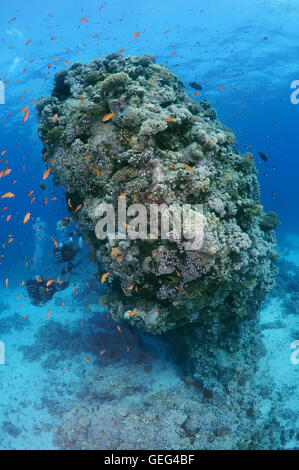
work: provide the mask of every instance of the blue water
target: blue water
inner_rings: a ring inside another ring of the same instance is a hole
[[[41,154],[42,146],[38,136],[35,103],[39,96],[50,96],[54,74],[66,66],[61,62],[88,61],[125,48],[124,54],[140,55],[144,53],[155,55],[158,64],[167,65],[181,77],[190,95],[195,91],[188,84],[195,80],[202,85],[201,99],[207,99],[217,111],[219,119],[236,133],[239,150],[252,152],[258,168],[262,202],[266,210],[276,210],[281,221],[277,234],[282,258],[299,267],[299,242],[298,127],[299,105],[292,104],[290,83],[298,78],[299,0],[233,0],[143,1],[53,0],[49,2],[12,0],[0,4],[1,47],[0,80],[5,81],[5,104],[0,104],[0,153],[7,150],[0,158],[0,172],[6,165],[12,172],[0,180],[0,193],[12,192],[16,197],[0,200],[0,339],[5,345],[5,365],[0,365],[0,449],[50,449],[59,447],[53,437],[58,426],[67,426],[66,412],[70,403],[82,403],[84,395],[82,384],[84,376],[102,369],[101,359],[111,350],[125,363],[120,367],[122,380],[133,368],[137,383],[148,380],[146,394],[181,385],[182,379],[166,347],[161,340],[146,337],[128,360],[126,353],[126,342],[135,344],[130,334],[120,343],[117,328],[110,319],[105,322],[105,311],[98,305],[99,289],[94,276],[95,268],[86,261],[87,247],[81,254],[83,263],[77,271],[72,286],[43,307],[32,307],[22,283],[38,272],[36,262],[40,269],[52,260],[53,240],[62,236],[57,231],[57,222],[68,215],[63,190],[55,187],[49,178],[44,192],[40,187],[44,168]],[[290,363],[290,342],[298,339],[298,308],[291,288],[270,294],[260,320],[270,323],[276,319],[278,327],[266,331],[264,338],[267,354],[261,367],[269,369],[278,389],[292,389],[292,395],[284,394],[282,413],[289,411],[296,415],[298,411],[298,366]],[[125,391],[117,397],[121,407],[134,407],[142,402],[142,390],[128,396]],[[117,387],[117,362],[112,358],[110,363],[104,362],[103,374],[110,374]],[[38,241],[35,223],[38,217],[46,224],[42,239]],[[63,343],[56,344],[46,328],[53,328],[53,336],[59,329]],[[24,123],[20,110],[27,105],[30,111],[28,120]],[[296,440],[289,439],[285,448],[297,447]],[[259,158],[259,150],[270,157],[266,163]],[[294,310],[286,312],[286,301],[291,299]],[[22,223],[27,212],[32,214],[28,223]],[[296,421],[293,417],[289,425],[296,432]],[[112,387],[105,378],[108,396]],[[179,444],[175,441],[167,444],[171,449]],[[37,251],[43,259],[34,261]],[[137,30],[141,34],[136,38],[131,37]],[[76,227],[72,225],[68,230],[76,232]],[[294,283],[299,282],[295,272]]]

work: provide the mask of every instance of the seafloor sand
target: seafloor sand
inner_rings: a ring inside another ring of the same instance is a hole
[[[198,390],[182,373],[179,367],[171,362],[172,352],[162,339],[145,336],[142,341],[122,325],[117,330],[117,325],[97,303],[99,297],[92,273],[85,273],[85,280],[73,290],[73,286],[55,297],[46,307],[33,307],[26,296],[22,301],[23,288],[1,288],[0,293],[0,340],[5,343],[6,365],[0,365],[0,449],[50,449],[61,448],[63,442],[66,448],[117,448],[121,449],[142,448],[188,448],[201,445],[201,439],[193,441],[197,426],[192,423],[192,410],[198,409]],[[258,377],[262,383],[266,371],[271,376],[272,388],[271,398],[266,391],[263,397],[263,412],[272,409],[275,396],[275,412],[288,429],[293,430],[293,438],[286,443],[286,448],[298,448],[299,365],[292,365],[290,343],[299,338],[298,323],[299,300],[290,286],[298,283],[298,272],[291,270],[299,266],[299,237],[289,236],[281,247],[282,259],[293,264],[283,265],[277,288],[270,296],[261,314],[262,331],[267,353],[260,362]],[[214,447],[229,448],[233,444],[220,436]],[[209,422],[213,417],[207,415],[204,433],[210,433]],[[190,402],[190,414],[186,408],[186,401]],[[85,281],[90,283],[90,289],[86,288]]]

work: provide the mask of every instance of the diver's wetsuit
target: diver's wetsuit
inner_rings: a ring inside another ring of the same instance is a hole
[[[61,291],[65,289],[69,286],[69,279],[65,281],[60,283],[58,282],[54,282],[47,287],[47,280],[42,278],[40,279],[34,279],[26,281],[26,285],[29,296],[32,304],[38,306],[46,304],[50,300],[52,299],[54,295],[57,291]]]
[[[80,250],[80,248],[76,249],[73,248],[72,244],[64,244],[60,247],[56,247],[53,251],[59,263],[70,262],[75,258],[77,254]]]

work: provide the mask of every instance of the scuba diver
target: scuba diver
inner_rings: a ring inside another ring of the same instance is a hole
[[[63,281],[60,277],[57,281],[53,281],[47,280],[41,276],[38,275],[33,279],[26,281],[26,287],[32,304],[36,306],[44,305],[53,298],[54,294],[57,292],[65,290],[69,286],[70,276],[70,271]]]
[[[53,251],[59,263],[67,263],[67,266],[62,269],[60,276],[57,281],[50,280],[46,279],[42,276],[38,275],[33,279],[26,281],[26,286],[28,294],[33,305],[39,306],[44,305],[53,298],[56,292],[64,291],[70,284],[70,276],[74,268],[81,264],[81,261],[75,264],[72,262],[81,249],[82,242],[79,238],[79,246],[76,250],[73,246],[72,237],[68,242],[59,244]]]
[[[57,259],[59,263],[70,262],[72,262],[78,253],[81,249],[79,246],[76,250],[73,246],[72,239],[69,242],[65,243],[60,243],[58,247],[54,248],[53,252]]]

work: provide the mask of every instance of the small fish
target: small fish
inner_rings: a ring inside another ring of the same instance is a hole
[[[115,114],[114,112],[106,114],[102,119],[102,122],[105,122],[110,120]]]
[[[195,89],[200,91],[201,89],[202,91],[202,86],[198,83],[194,81],[193,81],[189,83],[190,86]]]
[[[82,204],[81,204],[77,206],[74,212],[75,213],[79,211],[82,207]]]
[[[262,160],[266,162],[268,161],[269,157],[264,154],[265,153],[259,152],[259,154]]]
[[[53,241],[56,248],[58,247],[58,244],[56,240],[52,237],[51,238]]]
[[[103,274],[101,278],[101,283],[104,283],[105,282],[107,277],[109,277],[107,276],[111,274],[108,272],[104,274]]]
[[[132,316],[137,314],[137,310],[133,311],[128,311],[129,315],[131,315]]]
[[[184,166],[188,171],[192,172],[196,171],[190,166],[185,164]]]
[[[23,120],[25,122],[26,122],[29,116],[29,108],[24,115]]]
[[[54,124],[57,120],[58,116],[58,115],[59,114],[54,114],[51,119]]]
[[[140,33],[141,32],[137,32],[133,34],[132,38],[136,38],[139,37]]]
[[[24,218],[23,223],[26,224],[30,218],[31,214],[29,213],[27,213]]]
[[[174,120],[174,117],[165,117],[165,121],[170,122]]]
[[[6,198],[11,198],[16,196],[12,193],[10,192],[8,192],[1,196],[1,199]]]
[[[101,173],[99,172],[101,171],[96,168],[93,168],[93,169],[97,174],[99,177]]]
[[[47,179],[50,173],[51,169],[47,169],[44,173],[43,176],[43,180]]]

